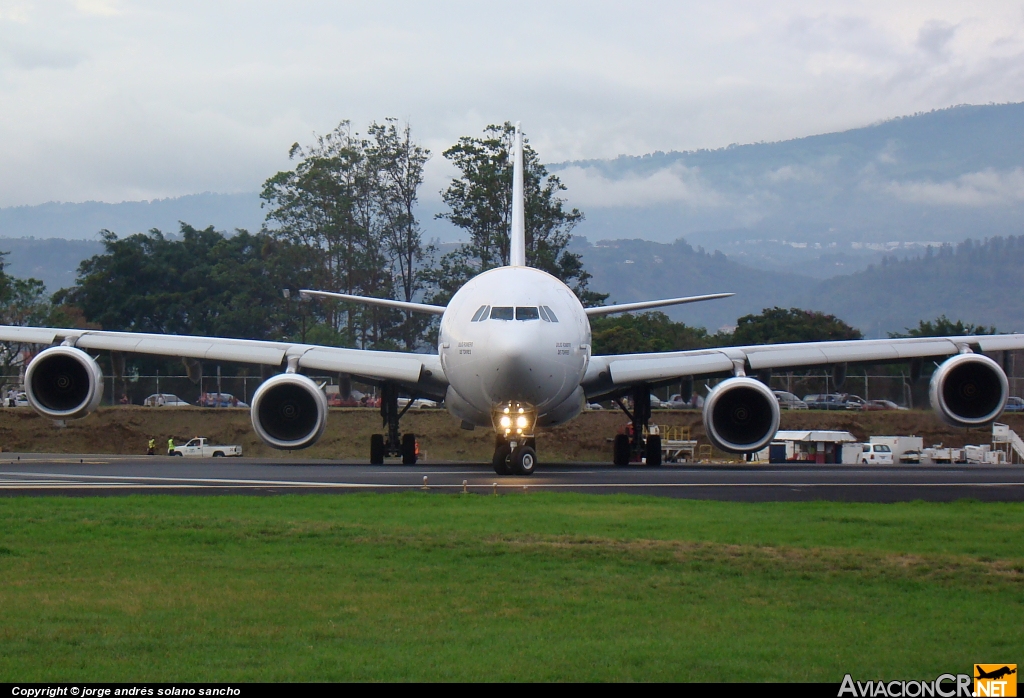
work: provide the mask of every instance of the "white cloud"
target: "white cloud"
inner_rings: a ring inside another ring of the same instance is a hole
[[[700,179],[698,169],[675,164],[644,176],[629,175],[621,178],[608,178],[596,169],[591,167],[571,166],[558,171],[558,176],[567,187],[567,198],[573,205],[585,208],[596,208],[626,206],[642,206],[665,203],[681,203],[695,207],[717,207],[726,204],[726,198]]]
[[[1024,18],[1017,0],[906,0],[894,8],[889,0],[840,0],[825,4],[804,0],[703,2],[672,0],[638,0],[627,9],[612,0],[522,1],[513,14],[500,4],[437,1],[433,3],[308,1],[303,3],[243,2],[72,0],[37,2],[0,1],[0,207],[56,200],[151,198],[204,191],[251,191],[286,162],[287,147],[348,118],[359,126],[389,116],[411,120],[415,136],[439,154],[459,136],[478,133],[488,123],[519,119],[544,161],[553,162],[791,138],[859,126],[888,117],[957,104],[1024,101]],[[639,187],[638,196],[701,198],[685,175],[668,173]],[[443,179],[443,165],[430,170]]]
[[[952,181],[942,182],[923,181],[919,182],[890,182],[885,190],[903,201],[940,206],[978,207],[1015,204],[1024,201],[1024,170],[1018,167],[1012,170],[1001,172],[989,169],[982,171],[963,175]]]

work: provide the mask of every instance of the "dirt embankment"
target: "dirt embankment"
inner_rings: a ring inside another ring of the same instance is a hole
[[[156,437],[158,449],[166,449],[167,436],[173,436],[178,445],[195,436],[204,436],[218,443],[241,444],[247,456],[284,458],[367,458],[370,434],[382,432],[379,412],[372,409],[332,409],[324,436],[314,447],[296,452],[278,452],[264,445],[252,431],[247,409],[230,409],[109,407],[61,427],[25,408],[0,409],[0,447],[6,452],[97,453],[143,454],[149,437]],[[930,411],[915,411],[858,413],[854,412],[783,411],[782,429],[829,429],[849,431],[861,440],[872,435],[915,435],[923,437],[925,445],[940,443],[949,446],[990,443],[991,429],[960,430],[947,427]],[[403,430],[414,432],[427,459],[489,461],[495,439],[490,429],[462,430],[456,420],[443,410],[412,410],[402,419]],[[618,411],[585,412],[573,422],[538,434],[538,450],[546,460],[609,460],[611,452],[610,438],[625,424],[626,418]],[[655,411],[652,423],[668,426],[691,426],[693,437],[706,444],[699,411]],[[1006,415],[1001,419],[1019,433],[1024,433],[1024,415]]]

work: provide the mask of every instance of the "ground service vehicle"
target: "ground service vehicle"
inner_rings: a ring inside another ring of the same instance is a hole
[[[867,443],[862,445],[862,450],[860,458],[860,463],[866,465],[893,465],[893,455],[892,450],[887,444]]]
[[[227,457],[231,456],[240,457],[242,454],[242,447],[238,445],[232,445],[228,446],[220,445],[210,445],[206,438],[198,437],[189,441],[182,446],[178,446],[173,449],[173,455],[187,457]]]
[[[711,445],[730,453],[755,453],[769,445],[780,426],[780,405],[773,392],[754,376],[826,366],[845,380],[848,364],[910,364],[910,375],[919,375],[924,359],[940,362],[930,379],[929,398],[938,415],[951,426],[976,427],[991,424],[1004,410],[1010,386],[1000,363],[985,354],[1024,348],[1024,335],[917,337],[738,346],[633,354],[593,355],[590,320],[594,317],[724,298],[732,294],[722,293],[585,308],[570,288],[552,274],[527,266],[523,141],[517,125],[512,150],[512,188],[507,265],[484,271],[466,282],[444,306],[310,290],[300,292],[307,298],[322,298],[440,316],[436,354],[361,350],[284,341],[278,342],[213,337],[146,334],[73,328],[0,326],[0,341],[43,346],[25,369],[26,398],[37,413],[51,420],[83,418],[100,406],[104,380],[95,352],[120,352],[265,366],[278,373],[263,381],[251,399],[250,419],[255,432],[266,444],[279,449],[304,449],[323,435],[329,408],[325,392],[303,372],[334,373],[379,388],[384,433],[370,436],[369,460],[378,465],[388,456],[401,456],[404,463],[416,463],[415,435],[400,432],[399,395],[437,400],[467,429],[488,428],[496,434],[492,465],[499,474],[532,475],[537,463],[535,430],[574,420],[587,402],[614,401],[628,416],[634,428],[613,438],[613,463],[624,466],[645,456],[650,465],[661,460],[661,436],[650,432],[651,390],[698,382],[711,386],[702,408],[702,421]]]

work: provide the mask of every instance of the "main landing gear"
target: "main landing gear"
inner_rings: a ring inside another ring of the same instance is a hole
[[[640,463],[646,456],[646,465],[653,467],[661,467],[662,461],[661,436],[656,434],[645,435],[648,431],[648,425],[651,414],[649,386],[643,384],[633,388],[633,411],[628,410],[619,398],[615,401],[630,420],[629,433],[616,435],[613,448],[613,463],[617,466],[627,466],[633,463]]]
[[[495,472],[500,475],[513,475],[528,476],[533,474],[537,463],[535,437],[519,437],[510,439],[498,434],[496,438],[495,452],[492,461]]]
[[[383,424],[387,431],[387,435],[375,434],[371,436],[370,451],[370,461],[372,465],[382,465],[386,456],[400,456],[404,465],[414,465],[418,458],[415,435],[411,433],[401,435],[399,431],[399,420],[410,409],[414,401],[410,400],[400,412],[398,406],[398,385],[386,381],[382,386],[381,406],[380,408]]]

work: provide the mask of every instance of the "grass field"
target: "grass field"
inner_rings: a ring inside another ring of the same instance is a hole
[[[840,680],[847,671],[860,678],[933,678],[941,672],[968,672],[973,662],[1024,662],[1024,505],[965,502],[951,504],[723,503],[632,497],[529,493],[499,497],[411,493],[264,497],[0,498],[0,681],[273,680]]]

